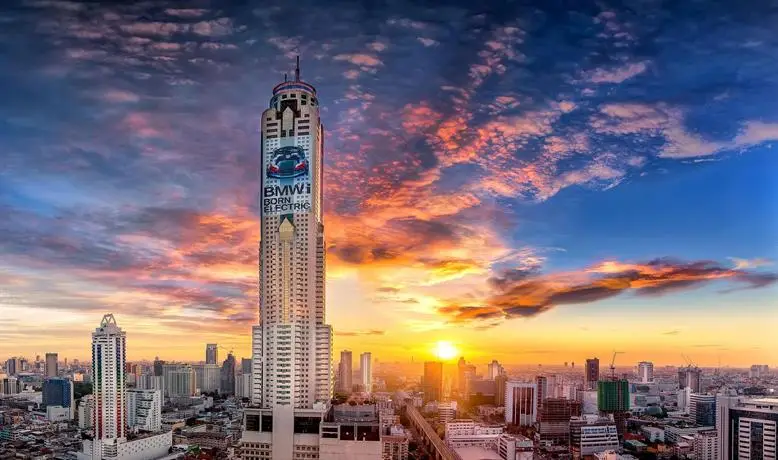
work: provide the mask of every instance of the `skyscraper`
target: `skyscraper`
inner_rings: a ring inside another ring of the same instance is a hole
[[[505,410],[505,423],[521,426],[527,426],[535,424],[537,420],[537,411],[538,407],[537,396],[537,384],[521,382],[510,381],[506,383]]]
[[[232,353],[229,353],[222,365],[219,393],[222,395],[233,395],[235,391],[235,383],[236,361]]]
[[[126,425],[127,421],[124,382],[126,347],[126,333],[119,328],[113,315],[107,313],[101,321],[100,325],[92,334],[93,383],[94,405],[93,421],[95,446],[92,456],[101,455],[96,457],[116,455],[119,441],[126,437]]]
[[[504,369],[502,365],[496,360],[492,360],[492,362],[488,364],[487,368],[488,370],[488,376],[489,380],[494,380],[500,375],[504,374]]]
[[[653,372],[653,363],[651,362],[643,361],[638,364],[638,373],[641,383],[650,383],[654,381]]]
[[[73,390],[73,383],[69,380],[62,378],[49,378],[44,381],[42,391],[42,402],[46,407],[51,406],[59,406],[70,409],[70,418],[73,418],[75,408]]]
[[[443,363],[439,361],[429,361],[424,363],[424,371],[422,385],[423,395],[423,399],[425,402],[436,401],[442,401],[443,395]]]
[[[778,445],[778,398],[773,397],[765,398],[749,398],[720,395],[717,399],[717,405],[716,416],[719,447],[718,451],[719,459],[734,460],[755,459],[772,460],[776,459],[776,445]]]
[[[360,383],[363,387],[365,392],[372,392],[372,367],[371,352],[365,352],[360,355],[360,375],[361,379]]]
[[[696,424],[703,426],[715,426],[716,421],[715,417],[716,413],[716,396],[711,394],[692,393],[690,396],[690,402],[688,412]]]
[[[260,190],[259,202],[261,231],[259,270],[260,327],[252,329],[252,337],[255,363],[252,402],[258,408],[247,409],[243,442],[265,446],[272,458],[295,458],[295,429],[301,423],[312,424],[314,419],[321,419],[332,397],[332,328],[325,323],[325,248],[322,193],[324,132],[319,117],[319,99],[313,85],[300,81],[299,62],[293,80],[280,83],[273,89],[269,107],[261,115]]]
[[[172,443],[172,430],[132,440],[127,439],[128,407],[127,392],[125,388],[125,374],[126,334],[118,326],[113,314],[105,314],[100,324],[92,334],[93,390],[94,401],[85,406],[85,410],[92,409],[91,420],[94,431],[93,436],[83,440],[83,451],[76,454],[79,460],[96,460],[118,458],[130,458],[140,460],[149,460],[159,458],[166,455]],[[156,427],[156,423],[148,423],[146,427]],[[141,407],[145,407],[146,403],[139,403]]]
[[[205,364],[218,364],[218,344],[206,344],[206,357]]]
[[[535,381],[537,388],[537,403],[539,408],[543,406],[545,399],[549,397],[549,391],[548,378],[545,376],[536,376]]]
[[[595,357],[596,358],[588,359],[586,360],[585,371],[585,389],[590,390],[597,390],[597,383],[599,379],[599,359]]]
[[[343,350],[340,355],[340,359],[338,367],[338,387],[340,392],[350,394],[353,386],[353,365],[352,352],[349,350]]]
[[[45,370],[44,374],[46,378],[53,377],[58,377],[58,353],[46,353],[45,358]]]
[[[679,369],[678,373],[679,383],[679,389],[691,388],[692,392],[696,393],[700,393],[700,381],[701,373],[700,369],[695,366],[689,366],[684,368]]]

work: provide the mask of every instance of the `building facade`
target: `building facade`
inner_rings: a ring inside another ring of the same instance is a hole
[[[690,415],[697,425],[706,426],[715,426],[716,422],[716,396],[711,394],[707,394],[691,393],[689,396],[689,413]]]
[[[724,396],[717,396],[717,428],[719,443],[719,458],[729,460],[778,460],[778,398],[751,398]]]
[[[571,449],[575,459],[610,450],[619,450],[619,440],[616,425],[612,419],[593,416],[571,417],[570,425]]]
[[[218,344],[206,344],[206,355],[205,364],[218,365]]]
[[[353,358],[351,350],[343,350],[340,354],[340,359],[338,369],[338,388],[340,392],[350,394],[353,389]]]
[[[58,366],[58,353],[46,353],[45,358],[45,363],[44,374],[46,378],[57,377],[59,373]]]
[[[92,424],[94,428],[95,451],[92,452],[92,457],[98,458],[116,456],[119,442],[126,437],[127,416],[126,411],[126,394],[124,390],[126,355],[126,333],[119,328],[113,315],[108,313],[102,319],[99,327],[92,333],[93,387],[93,393],[95,400]]]
[[[695,460],[719,460],[718,441],[717,431],[713,430],[706,431],[698,432],[694,437],[693,447],[694,457]]]
[[[643,361],[638,364],[638,375],[641,383],[651,383],[654,381],[653,370],[653,363],[651,362]]]
[[[597,390],[597,383],[599,380],[599,374],[600,366],[599,359],[595,357],[596,358],[588,359],[586,360],[585,369],[585,389],[590,390]]]
[[[537,401],[538,395],[536,383],[528,383],[522,382],[510,381],[506,383],[505,408],[505,422],[512,425],[525,426],[534,425],[537,420],[537,415],[538,405]]]
[[[161,430],[162,395],[160,390],[127,389],[127,424],[130,429],[151,432],[157,432]]]
[[[443,363],[439,361],[429,361],[424,363],[424,371],[422,383],[422,387],[424,402],[439,401],[443,401]]]
[[[253,373],[252,407],[245,410],[242,445],[261,458],[287,459],[308,458],[318,451],[318,427],[333,395],[332,352],[332,330],[325,319],[325,243],[322,194],[324,130],[319,117],[319,102],[315,87],[300,80],[299,63],[294,79],[279,84],[273,89],[269,107],[261,114],[260,189],[259,326],[252,329]]]
[[[489,380],[495,380],[499,376],[505,373],[503,366],[496,360],[492,360],[487,366],[487,374]]]
[[[73,386],[73,382],[67,379],[61,378],[48,378],[43,382],[42,397],[42,402],[46,407],[53,406],[60,406],[69,410],[69,419],[72,419],[75,413]]]
[[[373,380],[372,371],[372,358],[370,352],[365,352],[360,355],[360,383],[363,388],[365,392],[372,392],[372,384]]]

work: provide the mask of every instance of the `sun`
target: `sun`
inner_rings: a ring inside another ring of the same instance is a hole
[[[458,352],[455,346],[451,343],[447,341],[438,341],[435,345],[433,352],[438,359],[444,360],[448,360],[452,359],[457,356]]]

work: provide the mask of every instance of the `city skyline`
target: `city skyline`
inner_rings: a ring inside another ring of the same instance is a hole
[[[0,339],[5,357],[56,352],[61,358],[88,360],[88,336],[97,314],[115,313],[135,342],[126,359],[202,360],[205,343],[216,343],[242,357],[251,357],[252,326],[258,323],[258,281],[260,125],[269,89],[293,74],[294,56],[301,55],[304,74],[320,93],[325,138],[323,219],[327,224],[326,324],[333,325],[333,350],[368,351],[382,362],[432,359],[442,342],[472,362],[518,364],[575,362],[582,372],[585,359],[597,356],[607,363],[613,350],[623,352],[616,366],[649,360],[657,366],[685,364],[684,353],[700,366],[776,364],[778,306],[775,186],[770,174],[778,165],[772,148],[778,140],[778,114],[769,102],[778,85],[763,75],[778,69],[767,51],[778,44],[766,21],[754,16],[745,22],[723,4],[674,6],[675,19],[644,17],[632,10],[587,6],[560,15],[541,5],[534,14],[502,7],[480,13],[459,5],[440,12],[453,28],[442,28],[421,8],[399,3],[374,16],[357,8],[334,11],[310,3],[292,21],[274,10],[253,10],[234,5],[219,10],[179,7],[142,12],[134,5],[88,5],[79,1],[17,1],[0,9],[4,24],[23,39],[0,36],[18,65],[0,68],[3,97],[0,199]],[[729,29],[731,36],[686,35],[690,19]],[[738,52],[738,72],[730,70],[730,52]],[[360,24],[352,36],[338,26]]]

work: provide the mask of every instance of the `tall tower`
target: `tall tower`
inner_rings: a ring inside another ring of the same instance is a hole
[[[597,390],[597,383],[599,380],[599,359],[595,357],[596,358],[588,359],[586,360],[585,371],[585,390]]]
[[[643,361],[638,364],[638,372],[641,383],[651,383],[654,381],[653,372],[653,363],[651,362]]]
[[[272,458],[292,458],[296,441],[294,427],[316,415],[321,417],[333,396],[332,361],[332,329],[325,321],[325,246],[322,213],[323,143],[324,137],[319,115],[319,102],[315,87],[300,80],[299,58],[294,80],[282,82],[273,88],[269,107],[261,116],[260,186],[259,206],[261,223],[259,274],[259,301],[260,325],[252,330],[253,368],[252,403],[260,408],[263,423],[259,438],[265,439],[265,432],[271,432]],[[248,427],[254,414],[247,409],[246,422]],[[251,430],[246,429],[243,441],[251,438]]]
[[[372,384],[373,380],[372,373],[372,358],[370,352],[365,352],[360,355],[360,368],[361,384],[366,392],[372,392]]]
[[[351,394],[353,387],[353,365],[352,352],[349,350],[343,350],[340,354],[340,359],[338,369],[338,379],[339,391],[343,393]]]
[[[218,364],[218,344],[206,344],[206,364]]]
[[[92,356],[94,407],[92,423],[95,431],[94,435],[95,447],[102,450],[102,455],[108,457],[116,455],[119,443],[123,442],[126,435],[127,416],[126,411],[126,394],[124,390],[125,370],[126,333],[119,328],[113,315],[105,314],[99,326],[92,334]]]
[[[45,365],[45,378],[55,377],[59,376],[58,375],[58,353],[46,353],[45,358],[46,358]]]

